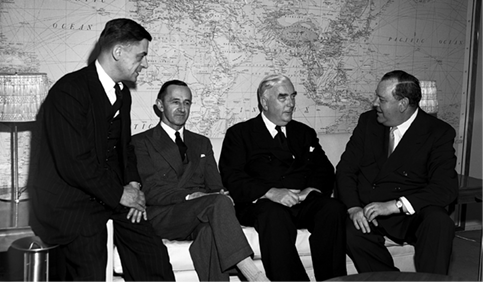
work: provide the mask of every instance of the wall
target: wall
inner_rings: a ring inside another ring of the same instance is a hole
[[[482,179],[482,155],[483,157],[482,148],[482,105],[483,103],[482,98],[483,94],[482,85],[483,84],[482,80],[483,76],[482,71],[482,61],[483,63],[482,49],[483,41],[482,43],[481,33],[483,30],[483,23],[480,17],[480,32],[478,56],[477,77],[477,81],[475,91],[475,102],[472,138],[471,152],[469,172],[470,176]],[[467,206],[467,224],[466,229],[481,229],[482,221],[482,203],[478,204],[472,204]]]

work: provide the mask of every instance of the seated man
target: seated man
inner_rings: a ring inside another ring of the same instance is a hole
[[[415,271],[431,273],[447,274],[452,250],[452,243],[454,235],[454,223],[449,217],[445,207],[455,200],[458,194],[458,179],[455,171],[456,159],[453,146],[456,131],[448,124],[422,111],[418,105],[421,98],[421,90],[419,82],[414,76],[398,70],[385,74],[378,85],[376,91],[375,109],[362,114],[337,167],[338,193],[348,209],[349,218],[347,224],[347,251],[359,272],[384,271],[398,271],[394,264],[391,256],[384,244],[383,236],[387,236],[397,242],[405,241],[415,246]]]
[[[185,82],[174,80],[165,83],[160,89],[156,102],[156,107],[161,113],[161,120],[158,126],[134,136],[132,140],[138,160],[138,169],[141,176],[147,205],[148,217],[158,236],[171,240],[194,240],[190,248],[191,256],[200,281],[229,281],[228,270],[236,265],[249,281],[269,281],[255,265],[250,257],[253,253],[236,218],[232,200],[223,189],[220,176],[214,158],[211,144],[208,138],[184,129],[185,122],[189,118],[192,94]]]
[[[258,88],[259,107],[262,111],[258,116],[229,128],[224,139],[220,160],[220,170],[223,182],[234,200],[238,218],[243,225],[252,226],[258,231],[263,265],[269,279],[284,281],[301,281],[309,279],[295,247],[297,229],[307,228],[311,232],[310,245],[315,277],[319,281],[346,274],[345,235],[344,223],[346,218],[346,211],[342,203],[331,197],[335,181],[334,168],[321,148],[315,130],[306,125],[292,119],[296,93],[290,79],[283,75],[270,75],[261,82]]]

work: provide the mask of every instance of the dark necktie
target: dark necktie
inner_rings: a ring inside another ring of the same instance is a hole
[[[288,143],[286,137],[282,131],[280,126],[276,125],[275,128],[277,131],[278,132],[275,137],[279,142],[282,148],[289,151]]]
[[[180,133],[177,131],[176,130],[175,137],[176,135],[175,143],[177,144],[181,157],[182,161],[186,160],[185,159],[185,155],[187,150],[187,146],[186,145],[183,141],[180,136]]]
[[[397,130],[397,127],[391,127],[389,134],[389,138],[388,153],[388,158],[391,155],[394,150],[395,142],[395,140],[394,131]]]
[[[122,103],[122,92],[120,88],[118,83],[115,83],[115,87],[114,85],[115,90],[116,100],[114,104],[113,105],[113,111],[114,115],[121,107]]]

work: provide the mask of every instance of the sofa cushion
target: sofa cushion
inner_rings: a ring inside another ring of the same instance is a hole
[[[172,241],[164,239],[163,241],[167,248],[172,266],[174,272],[195,270],[192,260],[190,258],[189,248],[192,242],[193,241]],[[408,244],[400,245],[387,238],[385,244],[388,248],[396,263],[396,266],[402,271],[414,271],[414,265],[412,262],[412,256],[414,253],[414,247]],[[313,269],[310,250],[309,239],[310,233],[307,229],[298,230],[296,246],[303,264],[306,269]],[[258,234],[254,228],[250,227],[242,227],[248,241],[254,253],[254,260],[256,261],[261,259],[260,248],[258,238]],[[122,268],[117,251],[116,250],[114,260],[114,269],[115,273],[122,273]],[[352,260],[347,255],[348,273],[351,274],[356,273]],[[406,257],[402,263],[399,257]]]

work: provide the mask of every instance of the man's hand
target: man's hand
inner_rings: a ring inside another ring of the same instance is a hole
[[[388,215],[396,213],[399,213],[399,209],[397,208],[395,204],[395,200],[391,200],[393,201],[383,202],[374,202],[369,204],[364,207],[363,211],[364,215],[369,222],[373,222],[376,227],[377,225],[377,221],[375,220],[377,216],[381,216]]]
[[[309,194],[310,192],[314,191],[320,193],[322,192],[319,189],[311,187],[308,187],[298,193],[299,201],[299,202],[303,202]]]
[[[136,182],[132,182],[125,186],[124,185],[124,190],[120,202],[121,205],[131,208],[128,214],[127,218],[132,220],[133,223],[140,221],[142,216],[147,219],[145,199],[144,193],[139,189],[140,185]]]
[[[138,210],[134,208],[130,208],[130,211],[128,212],[127,219],[131,219],[132,223],[139,223],[143,217],[144,220],[147,220],[147,213],[146,211],[144,212]]]
[[[188,194],[186,198],[188,200],[190,200],[195,199],[200,197],[210,195],[210,193],[202,192],[195,192],[191,194]]]
[[[368,220],[366,218],[364,215],[364,210],[360,207],[353,207],[349,209],[348,208],[349,217],[353,222],[354,225],[357,230],[361,230],[364,233],[369,233],[371,232]],[[377,227],[377,222],[375,219],[375,224]]]
[[[291,207],[299,203],[299,198],[298,193],[300,191],[294,192],[297,190],[292,190],[285,188],[271,188],[265,195],[265,197],[274,202],[279,203],[285,206],[290,207]]]

